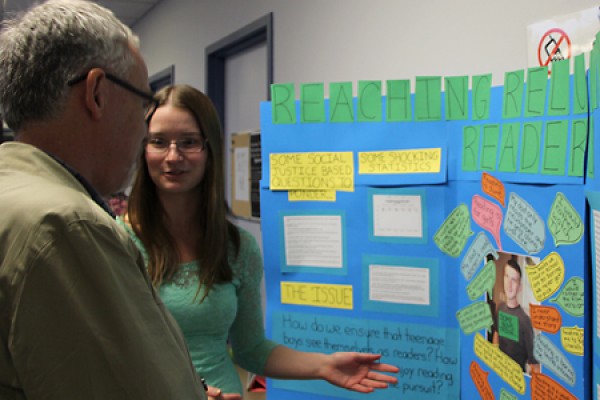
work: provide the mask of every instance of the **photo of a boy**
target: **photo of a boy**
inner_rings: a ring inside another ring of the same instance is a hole
[[[531,301],[526,300],[533,297],[529,286],[523,284],[525,279],[522,264],[534,264],[532,258],[506,253],[499,253],[499,258],[495,260],[497,275],[496,284],[494,290],[494,304],[496,309],[491,310],[494,316],[494,327],[492,335],[492,343],[499,346],[499,349],[520,365],[524,373],[540,372],[540,365],[534,355],[534,331],[529,314],[529,305]]]

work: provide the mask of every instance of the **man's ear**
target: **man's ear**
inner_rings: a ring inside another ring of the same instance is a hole
[[[107,81],[105,73],[101,68],[93,68],[88,73],[85,83],[86,87],[85,100],[85,104],[93,119],[100,119],[105,111],[106,103],[106,87]]]

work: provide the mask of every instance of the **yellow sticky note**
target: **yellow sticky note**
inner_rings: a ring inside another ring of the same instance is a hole
[[[441,169],[441,148],[432,148],[428,149],[419,149],[387,151],[359,152],[359,174],[398,174],[421,173],[438,173]]]
[[[485,340],[481,334],[477,333],[474,337],[474,353],[489,367],[493,370],[516,391],[521,394],[524,394],[525,390],[525,383],[522,370],[519,364],[503,352],[496,346]]]
[[[539,264],[532,266],[526,266],[526,270],[535,298],[540,302],[549,298],[560,288],[564,280],[565,268],[562,258],[558,252],[550,252]]]
[[[567,352],[580,356],[584,356],[584,329],[576,326],[571,327],[561,327],[561,341],[562,345]]]
[[[336,190],[290,190],[288,193],[288,201],[321,201],[336,202]]]
[[[354,165],[352,152],[317,152],[313,153],[270,153],[270,190],[331,190],[354,191]]]
[[[286,304],[307,305],[312,306],[333,308],[346,309],[353,309],[353,287],[349,285],[323,284],[318,283],[296,282],[289,282],[281,281],[281,303]]]

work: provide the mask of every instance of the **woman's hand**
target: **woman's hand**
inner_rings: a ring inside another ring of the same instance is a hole
[[[242,396],[240,394],[234,393],[225,394],[219,389],[215,387],[211,386],[207,386],[207,392],[208,400],[242,400]]]
[[[372,354],[352,352],[340,352],[331,354],[326,358],[326,362],[321,366],[320,373],[322,378],[335,385],[346,389],[368,394],[376,389],[388,388],[388,384],[393,384],[397,382],[397,378],[381,372],[397,373],[399,368],[389,364],[384,364],[377,362],[381,358],[381,354]]]

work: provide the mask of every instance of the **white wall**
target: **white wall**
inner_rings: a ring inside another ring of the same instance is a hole
[[[163,0],[133,28],[141,36],[142,48],[151,75],[174,63],[177,83],[188,83],[204,90],[204,52],[206,47],[270,12],[274,12],[274,79],[276,83],[336,82],[341,81],[404,79],[430,75],[448,76],[493,73],[494,84],[502,84],[504,72],[528,67],[527,25],[538,21],[599,6],[594,0],[366,0]]]

